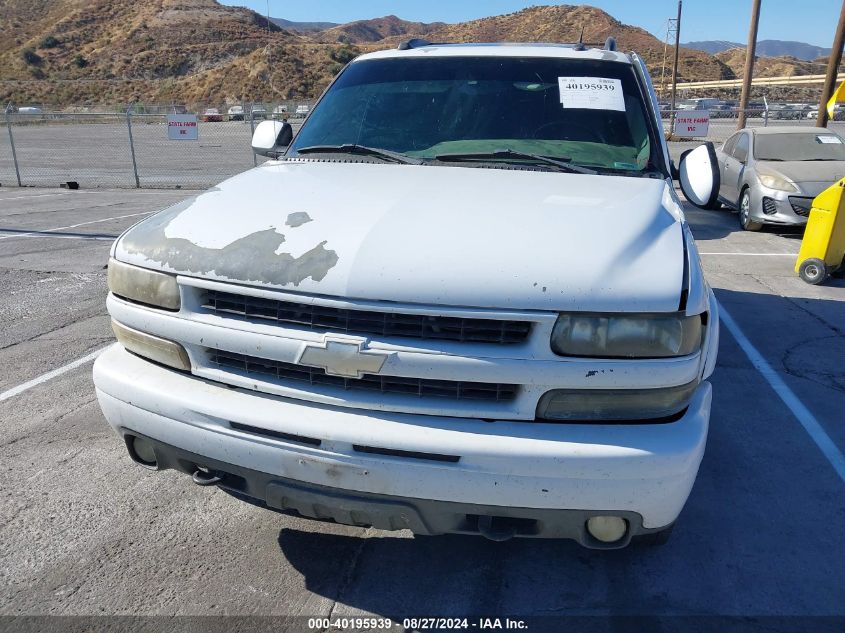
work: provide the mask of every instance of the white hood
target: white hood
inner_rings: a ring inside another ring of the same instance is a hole
[[[271,162],[233,178],[212,189],[152,217],[129,230],[116,245],[114,256],[125,262],[196,277],[336,297],[476,307],[592,311],[677,311],[683,282],[684,250],[680,214],[672,200],[668,183],[659,179],[445,166],[424,166],[312,161]]]

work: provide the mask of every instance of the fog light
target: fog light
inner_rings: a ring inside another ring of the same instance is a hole
[[[112,320],[112,328],[118,341],[129,351],[148,359],[182,371],[189,371],[191,367],[190,360],[184,347],[178,343],[136,330]]]
[[[146,466],[156,466],[157,460],[154,449],[153,444],[146,439],[134,436],[130,436],[130,446],[135,458],[141,462]]]
[[[620,540],[625,534],[627,530],[627,522],[623,519],[619,517],[609,516],[593,516],[587,522],[587,530],[591,536],[604,543],[612,543]]]

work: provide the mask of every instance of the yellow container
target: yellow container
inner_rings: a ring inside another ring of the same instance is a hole
[[[805,282],[813,284],[821,283],[829,274],[845,266],[845,177],[817,196],[814,200],[794,270]]]

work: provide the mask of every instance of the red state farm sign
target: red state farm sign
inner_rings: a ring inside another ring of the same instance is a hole
[[[169,140],[198,140],[198,129],[197,116],[194,114],[177,114],[167,116],[167,128]]]
[[[681,137],[707,137],[710,120],[710,114],[708,110],[692,110],[690,111],[678,111],[675,117],[674,134]]]

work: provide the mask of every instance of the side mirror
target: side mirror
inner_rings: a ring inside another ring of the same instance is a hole
[[[694,205],[703,209],[712,208],[718,197],[720,186],[720,175],[714,147],[711,141],[706,143],[684,154],[681,158],[678,170],[678,178],[681,189],[687,199]]]
[[[290,144],[292,137],[292,131],[290,125],[280,121],[267,120],[260,123],[256,126],[253,134],[251,143],[254,153],[272,158],[276,158],[283,153],[285,148]]]

